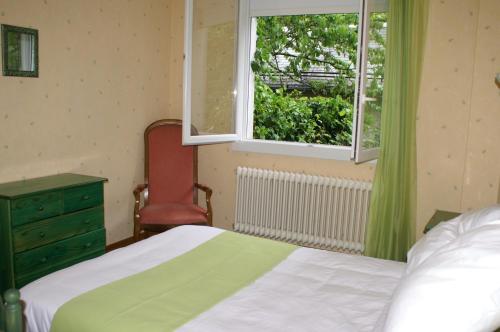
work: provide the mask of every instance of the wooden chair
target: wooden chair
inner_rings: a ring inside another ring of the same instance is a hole
[[[197,183],[197,146],[182,146],[182,121],[178,120],[167,119],[154,122],[147,127],[144,134],[145,148],[145,183],[137,186],[133,192],[135,198],[134,215],[134,240],[137,241],[151,233],[157,233],[181,225],[207,225],[212,226],[212,211],[211,200],[212,190],[206,186]],[[204,191],[206,195],[206,210],[197,205],[197,198],[198,189]],[[145,200],[141,209],[141,192]]]

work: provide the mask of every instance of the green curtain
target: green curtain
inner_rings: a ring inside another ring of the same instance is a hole
[[[416,118],[422,62],[428,14],[428,0],[389,0],[388,33],[386,51],[385,74],[381,128],[381,146],[374,179],[369,216],[365,254],[369,256],[394,260],[404,261],[408,250],[415,241],[416,211]]]

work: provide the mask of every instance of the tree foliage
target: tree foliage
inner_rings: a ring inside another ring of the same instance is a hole
[[[289,93],[281,88],[274,91],[259,79],[255,83],[256,90],[255,97],[254,123],[259,125],[254,126],[254,138],[283,141],[338,145],[349,145],[351,141],[352,105],[340,96],[327,98],[318,96],[314,97],[303,97],[296,91]]]
[[[352,119],[356,71],[358,32],[358,14],[331,14],[329,15],[308,15],[261,17],[257,19],[257,40],[252,69],[256,77],[255,84],[254,137],[261,139],[340,145],[351,145]],[[373,77],[368,83],[374,94],[381,94],[383,78],[383,48],[385,42],[381,32],[385,19],[385,14],[372,15],[371,38],[382,46],[369,50],[370,70]],[[273,82],[274,90],[267,85]],[[301,90],[290,87],[301,86]],[[366,120],[375,122],[375,118]],[[318,79],[321,75],[327,78]]]

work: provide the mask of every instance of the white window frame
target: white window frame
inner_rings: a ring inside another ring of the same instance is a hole
[[[352,133],[352,142],[351,159],[357,163],[377,159],[380,151],[380,147],[375,148],[363,149],[362,144],[363,140],[364,120],[364,110],[366,102],[375,101],[375,98],[370,98],[365,95],[366,88],[365,83],[365,78],[367,73],[368,57],[367,53],[369,41],[368,35],[369,21],[369,11],[370,7],[376,8],[384,7],[383,3],[371,0],[361,0],[360,19],[360,26],[362,27],[358,36],[358,46],[356,79],[357,87],[355,94],[355,100]]]
[[[233,142],[239,140],[241,136],[241,122],[240,118],[241,112],[235,112],[235,134],[229,134],[192,135],[191,118],[191,92],[192,58],[192,36],[193,14],[193,0],[185,0],[185,20],[184,39],[185,41],[184,48],[183,94],[183,118],[182,139],[184,145],[195,145],[217,143]],[[242,101],[235,88],[234,93],[236,97],[235,104],[236,110],[242,110],[242,105],[240,104]],[[235,85],[240,86],[239,81]]]
[[[228,135],[190,136],[190,126],[184,125],[184,144],[202,144],[234,141],[232,150],[326,159],[345,160],[352,160],[356,162],[364,162],[378,157],[379,148],[363,150],[361,146],[364,104],[367,100],[364,94],[364,76],[366,72],[367,53],[362,51],[368,47],[367,29],[369,25],[367,11],[369,2],[374,6],[383,6],[384,0],[239,0],[238,31],[237,73],[236,103],[235,115],[236,121],[236,134]],[[339,146],[253,139],[253,88],[254,77],[250,66],[254,52],[252,40],[256,34],[256,28],[255,17],[302,14],[320,14],[345,13],[352,9],[354,4],[359,5],[360,27],[358,38],[358,54],[356,68],[356,84],[351,146]],[[193,0],[186,0],[186,45],[184,97],[184,123],[191,124],[190,112],[186,112],[190,107],[190,69],[192,12],[191,8]]]

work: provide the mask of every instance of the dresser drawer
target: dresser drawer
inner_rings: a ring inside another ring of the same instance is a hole
[[[28,197],[16,199],[12,201],[11,218],[13,227],[54,216],[62,214],[63,208],[62,192],[56,192],[34,195]]]
[[[18,278],[23,278],[24,275],[39,273],[52,268],[56,265],[60,265],[71,262],[80,257],[86,256],[98,251],[103,252],[105,245],[105,231],[103,228],[95,231],[50,244],[15,255],[15,270]]]
[[[36,271],[28,274],[24,274],[20,277],[16,277],[15,282],[15,287],[20,288],[31,282],[58,270],[68,267],[86,260],[94,258],[101,256],[105,252],[104,248],[101,250],[95,251],[87,255],[82,256],[53,265],[46,269]]]
[[[103,186],[101,182],[74,188],[71,188],[64,190],[64,213],[76,211],[104,204],[103,203]]]
[[[91,258],[105,254],[105,244],[103,186],[107,180],[104,178],[72,173],[64,173],[37,178],[4,183],[0,183],[0,294],[10,288],[21,287],[30,282],[53,272]]]
[[[29,224],[18,227],[13,230],[13,244],[15,253],[20,252],[54,242],[77,235],[86,233],[104,227],[104,208],[101,206],[93,208]]]

